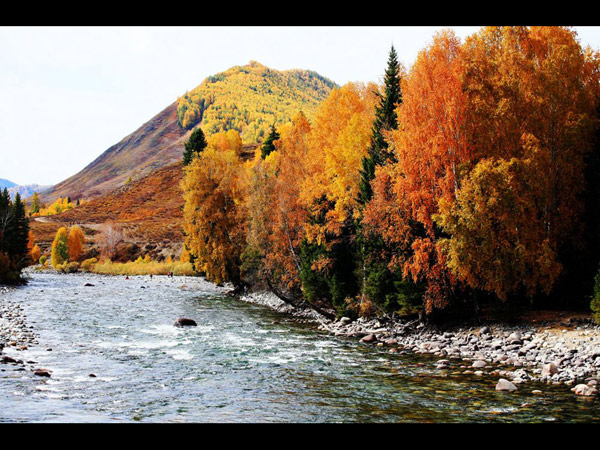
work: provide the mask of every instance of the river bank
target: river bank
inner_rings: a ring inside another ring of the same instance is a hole
[[[460,326],[449,327],[442,330],[414,321],[371,319],[360,318],[354,321],[346,317],[335,320],[330,320],[316,312],[296,309],[269,292],[258,292],[242,296],[242,300],[266,306],[282,313],[289,314],[302,320],[311,320],[317,323],[320,330],[339,336],[358,340],[362,344],[385,348],[391,353],[403,354],[410,353],[433,355],[440,358],[435,362],[435,369],[441,372],[453,372],[480,377],[485,375],[498,377],[497,390],[509,390],[526,389],[526,383],[533,381],[569,387],[574,394],[587,397],[597,397],[600,378],[600,327],[587,321],[573,320],[569,323],[536,325],[532,324],[509,325],[496,323],[478,327]]]

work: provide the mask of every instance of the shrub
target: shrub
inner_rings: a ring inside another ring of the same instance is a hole
[[[46,255],[42,255],[39,259],[39,264],[44,265],[45,265],[47,261],[47,257]]]
[[[96,258],[88,258],[83,261],[80,266],[80,269],[84,271],[89,272],[93,270],[94,266],[98,261],[98,259]]]
[[[596,323],[600,324],[600,268],[594,280],[594,285],[593,296],[590,305],[591,311],[592,309],[593,318]]]
[[[56,270],[61,273],[73,273],[78,272],[79,267],[79,263],[77,262],[71,262],[65,261],[65,262],[56,266]]]

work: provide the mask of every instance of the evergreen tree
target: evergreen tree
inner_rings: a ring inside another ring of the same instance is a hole
[[[183,167],[187,166],[192,160],[195,157],[199,156],[202,151],[206,148],[207,142],[204,134],[200,127],[194,129],[189,139],[185,144],[185,149],[183,155]]]
[[[29,223],[26,214],[25,205],[21,198],[20,194],[16,193],[14,201],[12,206],[14,218],[11,228],[10,239],[7,246],[8,254],[17,269],[21,269],[27,266],[29,262],[27,245],[29,236]]]
[[[416,285],[409,280],[404,280],[399,271],[394,272],[390,271],[387,265],[387,256],[388,252],[381,237],[367,232],[364,228],[359,217],[356,221],[356,243],[358,267],[356,269],[356,275],[362,287],[362,298],[371,300],[376,305],[388,311],[410,311],[413,305],[419,305],[422,288]],[[375,176],[376,167],[395,162],[395,157],[388,149],[389,145],[384,136],[385,131],[397,129],[398,125],[396,109],[402,101],[402,96],[400,84],[400,68],[395,50],[392,45],[389,55],[387,67],[384,78],[384,94],[379,94],[380,102],[375,111],[375,118],[373,122],[371,139],[367,156],[363,157],[358,199],[361,209],[371,200],[373,193],[371,183]]]
[[[261,148],[261,156],[264,160],[271,152],[275,150],[274,141],[279,140],[280,136],[273,123],[270,132],[266,139],[265,139]]]
[[[377,93],[380,98],[380,103],[376,108],[375,117],[372,129],[372,133],[370,145],[368,149],[368,155],[364,157],[362,161],[363,167],[361,171],[361,180],[359,190],[359,202],[364,206],[371,198],[373,194],[371,186],[371,182],[375,176],[375,170],[376,166],[385,164],[386,162],[395,160],[393,153],[388,151],[388,144],[384,137],[384,131],[388,130],[397,129],[398,125],[396,111],[397,106],[402,102],[402,97],[400,83],[400,68],[396,52],[393,45],[389,55],[388,63],[384,78],[384,91],[383,95]]]

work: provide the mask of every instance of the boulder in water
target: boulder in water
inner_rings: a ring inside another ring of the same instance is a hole
[[[197,326],[197,324],[193,319],[185,318],[179,318],[175,321],[174,325],[178,327],[189,326]]]

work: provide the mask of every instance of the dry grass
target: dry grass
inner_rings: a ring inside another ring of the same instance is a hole
[[[114,262],[108,261],[98,262],[90,267],[90,271],[94,273],[109,275],[126,275],[130,276],[139,275],[166,275],[170,272],[177,276],[194,276],[198,274],[193,270],[192,264],[188,262],[171,262],[165,261],[161,262],[153,261],[139,261],[123,263]]]

